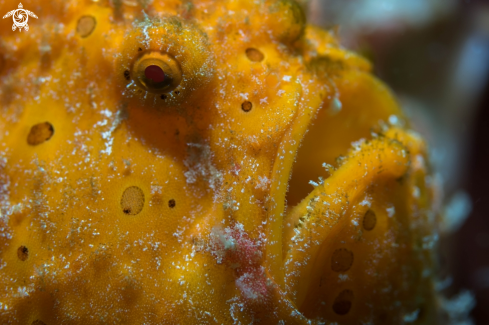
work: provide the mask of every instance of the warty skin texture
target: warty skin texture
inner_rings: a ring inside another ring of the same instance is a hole
[[[438,316],[433,283],[433,250],[437,237],[436,193],[424,142],[409,126],[390,91],[370,74],[369,62],[341,48],[334,34],[306,24],[301,8],[292,1],[100,1],[24,1],[23,6],[37,15],[28,32],[12,32],[10,28],[0,29],[0,154],[0,324],[315,324],[402,323],[435,324]],[[136,63],[146,55],[166,62],[167,76],[175,72],[182,80],[168,92],[148,93]],[[19,3],[4,0],[0,8],[15,9]],[[307,182],[323,177],[313,188]]]

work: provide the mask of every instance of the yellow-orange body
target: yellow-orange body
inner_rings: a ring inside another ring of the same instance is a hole
[[[402,324],[406,322],[432,324],[436,322],[432,249],[436,239],[433,181],[428,172],[426,147],[421,139],[411,131],[391,93],[369,73],[369,62],[341,48],[333,33],[307,25],[300,7],[291,1],[208,0],[100,1],[24,1],[23,6],[37,15],[28,32],[12,32],[5,20],[0,31],[0,324],[317,324],[333,322],[340,324]],[[168,65],[181,79],[167,92],[149,93],[138,80],[135,63],[145,55],[172,60]],[[0,9],[15,10],[18,2],[3,0]]]

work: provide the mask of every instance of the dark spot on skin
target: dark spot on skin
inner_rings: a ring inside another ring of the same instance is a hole
[[[142,52],[142,48],[138,48],[139,53],[141,50]]]
[[[336,272],[344,272],[348,271],[351,267],[353,263],[353,253],[350,251],[344,248],[339,248],[341,249],[336,249],[333,253],[331,259],[331,269]]]
[[[50,69],[52,64],[52,60],[50,51],[49,51],[41,54],[40,62],[41,70],[45,71]]]
[[[142,210],[144,206],[145,201],[145,197],[143,191],[139,187],[135,186],[129,187],[122,193],[121,204],[122,211],[126,214],[131,215],[135,215],[139,214]]]
[[[45,325],[47,324],[40,320],[36,320],[32,322],[31,325]]]
[[[262,52],[257,49],[253,48],[249,48],[247,49],[246,50],[246,55],[250,61],[255,62],[261,62],[264,58],[264,56]]]
[[[92,16],[82,16],[78,21],[76,30],[80,37],[85,38],[89,36],[92,33],[96,26],[96,19]]]
[[[170,208],[174,208],[176,204],[175,200],[174,199],[170,199],[172,200],[169,200],[168,204]]]
[[[363,220],[363,228],[368,231],[373,230],[376,225],[376,220],[377,222],[376,213],[369,209],[365,214]]]
[[[54,129],[52,125],[48,122],[42,122],[44,123],[39,123],[33,126],[32,126],[27,139],[28,144],[33,146],[38,145],[48,140],[52,137],[54,133]]]
[[[346,315],[350,310],[352,306],[353,298],[353,292],[350,290],[343,290],[335,299],[332,307],[335,313],[339,315]]]
[[[248,112],[252,109],[252,103],[250,101],[246,101],[242,103],[241,107],[243,111]]]
[[[23,261],[27,260],[29,252],[27,247],[23,246],[20,246],[17,251],[17,255],[19,259],[19,260]]]
[[[159,97],[163,100],[164,100],[168,97],[164,94]]]
[[[125,70],[124,72],[124,76],[126,80],[130,80],[130,72],[129,70]]]
[[[180,94],[180,91],[175,91],[173,92],[177,95]]]

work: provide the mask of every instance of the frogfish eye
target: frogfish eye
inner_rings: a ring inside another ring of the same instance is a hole
[[[182,73],[181,68],[178,62],[167,54],[166,54],[155,51],[142,55],[134,64],[132,68],[132,75],[136,83],[141,87],[149,92],[157,94],[167,93],[175,89],[180,83],[182,79]]]
[[[183,107],[194,107],[193,103],[202,104],[202,99],[207,97],[214,75],[215,63],[212,48],[209,43],[207,34],[197,25],[174,17],[158,18],[147,18],[144,20],[134,24],[134,28],[125,35],[114,61],[117,82],[123,101],[129,106],[157,108],[168,112],[176,109],[183,112]]]

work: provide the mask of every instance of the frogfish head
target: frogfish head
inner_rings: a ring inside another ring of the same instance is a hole
[[[27,33],[13,34],[7,27],[0,30],[0,238],[0,323],[37,325],[121,323],[134,324],[405,324],[435,324],[439,319],[436,303],[434,250],[438,236],[437,192],[423,139],[410,126],[390,90],[372,75],[369,61],[341,47],[334,30],[323,30],[307,23],[303,7],[292,0],[192,0],[109,0],[72,2],[58,0],[46,2],[25,1],[23,6],[39,15]],[[18,5],[7,0],[4,8]]]

